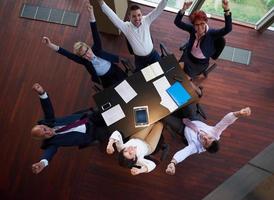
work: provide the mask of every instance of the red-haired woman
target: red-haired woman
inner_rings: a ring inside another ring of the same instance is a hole
[[[190,15],[189,19],[190,19],[191,24],[184,23],[182,20],[186,9],[187,9],[191,6],[192,2],[184,2],[182,9],[178,13],[174,21],[174,23],[177,27],[189,32],[190,36],[189,40],[186,47],[186,52],[185,50],[183,58],[184,64],[184,70],[190,77],[194,77],[200,74],[205,70],[208,65],[210,57],[215,53],[214,40],[227,34],[232,31],[232,23],[231,12],[230,12],[228,0],[222,0],[222,6],[224,10],[225,24],[224,28],[218,29],[211,29],[207,24],[208,19],[206,13],[202,11],[196,11]]]

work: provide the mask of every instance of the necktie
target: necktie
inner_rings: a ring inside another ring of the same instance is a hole
[[[78,120],[69,124],[68,124],[65,126],[56,130],[55,132],[57,133],[66,131],[70,129],[74,128],[87,123],[88,122],[88,118],[83,118],[85,119]]]
[[[192,121],[187,118],[183,118],[183,120],[182,120],[185,125],[193,130],[194,132],[198,134],[199,132],[198,128],[197,127]]]

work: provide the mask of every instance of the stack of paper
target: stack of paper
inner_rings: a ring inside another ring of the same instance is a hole
[[[170,84],[165,76],[164,76],[153,82],[154,85],[161,98],[161,100],[160,104],[167,108],[171,112],[175,111],[178,107],[177,105],[167,92],[166,90],[169,88],[170,88]]]
[[[162,75],[164,73],[159,63],[160,62],[156,62],[152,64],[141,70],[142,73],[146,81],[147,82],[157,77],[158,76]]]

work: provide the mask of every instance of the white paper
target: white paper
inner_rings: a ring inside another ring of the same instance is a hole
[[[120,83],[120,84],[115,87],[115,89],[117,92],[125,102],[126,103],[127,103],[137,95],[136,91],[132,88],[126,80],[124,80],[124,81]]]
[[[125,115],[120,105],[119,104],[115,106],[106,111],[101,114],[103,118],[107,125],[108,126],[109,126],[114,123],[120,120],[125,117]]]
[[[166,91],[171,85],[170,84],[165,76],[162,77],[153,82],[154,85],[161,98],[161,100],[160,104],[167,108],[170,112],[171,112],[175,111],[178,107],[176,103],[174,101]]]
[[[142,73],[146,81],[147,82],[157,77],[158,76],[162,75],[164,73],[159,63],[160,62],[156,62],[152,64],[141,70]]]

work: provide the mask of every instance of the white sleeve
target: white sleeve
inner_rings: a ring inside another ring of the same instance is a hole
[[[167,1],[169,0],[161,0],[161,1],[156,8],[155,8],[147,15],[145,17],[146,22],[149,24],[155,20],[162,12],[166,6],[167,5]]]
[[[214,134],[214,135],[218,140],[220,137],[220,136],[225,129],[230,125],[234,123],[238,118],[232,113],[234,112],[231,112],[227,114],[222,118],[222,120],[217,123],[213,128],[213,130],[212,134]]]
[[[146,166],[148,170],[147,173],[152,171],[156,166],[156,165],[153,161],[143,158],[139,159],[138,158],[137,164],[138,166],[138,164],[142,166]]]
[[[41,95],[38,96],[42,99],[47,99],[48,97],[47,93],[45,92]]]
[[[123,32],[125,31],[126,23],[118,17],[114,11],[104,2],[101,6],[102,11],[104,12],[113,24]]]
[[[47,159],[43,159],[39,161],[41,162],[46,166],[44,167],[48,166],[48,160]]]
[[[114,131],[110,137],[109,139],[113,139],[115,140],[115,144],[117,148],[118,151],[120,152],[123,148],[124,144],[123,141],[122,136],[119,131]]]
[[[197,153],[197,149],[194,143],[192,143],[190,144],[184,148],[179,151],[177,151],[173,157],[173,159],[175,159],[177,163],[180,163],[181,162],[191,155]]]

